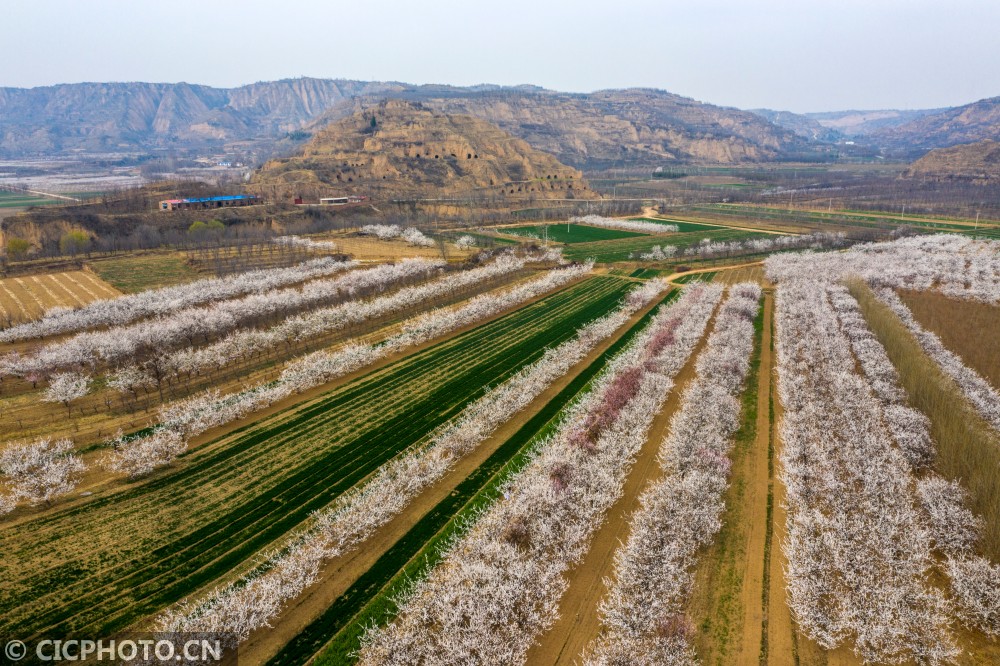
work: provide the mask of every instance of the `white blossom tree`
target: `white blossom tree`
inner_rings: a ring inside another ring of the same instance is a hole
[[[43,393],[42,399],[47,402],[54,402],[62,404],[66,407],[69,416],[72,402],[87,395],[90,389],[91,380],[89,376],[71,372],[53,374],[48,386]]]
[[[5,508],[12,509],[20,500],[31,504],[50,504],[55,498],[70,493],[77,485],[84,466],[79,457],[72,453],[73,445],[69,439],[55,440],[44,438],[28,444],[13,445],[0,453],[0,470],[9,489],[2,503]]]

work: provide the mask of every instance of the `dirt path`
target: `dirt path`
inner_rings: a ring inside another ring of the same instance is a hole
[[[751,231],[765,234],[785,236],[796,236],[801,234],[791,231],[779,230],[748,225],[738,225],[706,220],[700,217],[677,215],[662,215],[658,214],[649,217],[665,221],[690,222],[701,225],[745,231]]]
[[[570,369],[568,373],[555,382],[526,408],[502,426],[472,452],[460,460],[443,478],[420,494],[396,517],[380,529],[358,549],[325,564],[319,580],[289,606],[271,623],[272,627],[254,633],[240,648],[240,660],[247,664],[261,664],[273,655],[333,603],[419,520],[449,494],[502,444],[519,429],[524,422],[536,414],[578,375],[660,301],[656,301],[631,317],[627,323]]]
[[[598,634],[600,627],[598,605],[607,590],[603,579],[613,574],[613,557],[621,542],[627,539],[632,514],[638,507],[638,499],[643,488],[650,482],[662,476],[656,457],[670,419],[679,407],[681,394],[696,373],[694,361],[703,349],[714,322],[714,315],[706,328],[706,332],[677,376],[663,408],[654,420],[647,438],[626,480],[622,494],[609,511],[593,538],[589,549],[583,560],[568,573],[569,585],[560,602],[561,613],[553,626],[541,636],[528,652],[526,663],[544,665],[570,664],[579,663],[580,654]]]
[[[772,500],[772,427],[770,411],[773,371],[772,337],[773,329],[773,294],[764,293],[764,319],[758,376],[756,435],[750,454],[744,460],[744,477],[746,481],[745,505],[748,518],[746,529],[746,557],[740,598],[743,609],[743,631],[737,654],[737,663],[752,663],[754,658],[768,659],[768,645],[765,639],[771,598],[765,589],[766,574],[773,535],[770,504]]]
[[[765,635],[769,597],[765,592],[766,572],[770,532],[769,518],[771,433],[770,408],[772,373],[771,329],[773,310],[773,294],[765,293],[763,308],[763,328],[760,341],[760,359],[756,379],[754,428],[743,438],[737,433],[731,457],[733,464],[732,476],[725,496],[726,512],[723,518],[723,526],[713,544],[700,556],[688,613],[696,629],[695,647],[701,663],[723,666],[729,664],[754,664],[766,659]]]

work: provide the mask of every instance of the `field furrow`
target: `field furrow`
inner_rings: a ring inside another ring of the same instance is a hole
[[[552,345],[573,334],[578,325],[608,311],[630,286],[624,281],[598,277],[564,290],[484,326],[447,341],[333,391],[318,400],[243,429],[187,457],[179,470],[124,492],[102,496],[85,505],[11,527],[0,533],[0,544],[18,544],[3,563],[20,569],[16,585],[4,584],[0,598],[3,627],[28,632],[50,629],[123,628],[224,574],[301,523],[314,510],[319,509],[452,416],[490,384],[500,381]],[[47,557],[28,560],[30,553],[47,552]]]
[[[267,661],[271,665],[303,663],[317,654],[317,663],[339,664],[354,661],[349,655],[359,648],[362,631],[373,622],[383,623],[396,608],[392,599],[417,572],[425,570],[440,558],[440,546],[455,534],[464,519],[494,499],[501,479],[508,477],[523,465],[527,451],[539,440],[540,434],[551,430],[563,409],[586,388],[612,357],[643,329],[652,316],[651,312],[638,319],[621,337],[592,359],[586,359],[571,371],[564,386],[527,418],[519,427],[500,432],[485,445],[480,464],[464,471],[437,491],[438,500],[423,511],[423,515],[411,518],[409,527],[379,551],[364,553],[367,568],[355,564],[353,580],[340,577],[326,584],[336,586],[340,593],[315,617]],[[270,635],[258,638],[257,646],[251,638],[251,654],[261,649],[261,644],[270,641]],[[673,291],[664,301],[672,301],[678,293]]]

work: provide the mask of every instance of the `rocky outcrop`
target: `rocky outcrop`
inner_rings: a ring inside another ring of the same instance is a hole
[[[904,173],[904,177],[940,180],[962,180],[985,184],[997,182],[1000,178],[1000,143],[990,140],[985,140],[980,142],[965,144],[933,150],[917,161]]]
[[[764,161],[812,150],[803,139],[750,112],[710,105],[659,90],[643,89],[608,90],[587,94],[560,93],[535,89],[500,89],[475,92],[437,87],[417,87],[385,94],[392,97],[421,102],[426,106],[448,113],[459,113],[479,117],[529,142],[532,146],[553,154],[562,162],[581,168],[611,166],[622,161],[660,165],[666,162],[734,163]],[[356,112],[373,103],[373,98],[361,96],[346,105]],[[331,117],[345,112],[342,108],[331,111]]]
[[[569,168],[553,157],[481,119],[466,115],[444,113],[413,102],[390,100],[365,108],[316,130],[312,139],[294,156],[268,161],[253,179],[252,187],[273,200],[302,196],[309,199],[325,196],[365,195],[375,200],[477,198],[503,202],[536,199],[578,199],[595,197],[579,171]]]

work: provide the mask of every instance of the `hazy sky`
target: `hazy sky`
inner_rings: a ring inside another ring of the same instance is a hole
[[[633,86],[656,87],[711,103],[749,108],[766,107],[803,112],[855,108],[925,108],[956,105],[1000,94],[1000,3],[995,0],[607,0],[502,0],[496,3],[473,0],[276,0],[271,2],[222,0],[3,0],[0,48],[0,86],[28,87],[78,81],[182,81],[229,87],[256,81],[303,76],[465,85],[486,82],[504,84],[530,83],[569,92]]]

